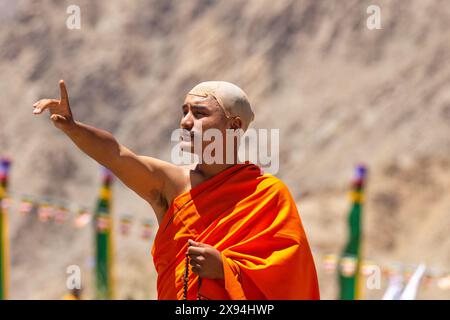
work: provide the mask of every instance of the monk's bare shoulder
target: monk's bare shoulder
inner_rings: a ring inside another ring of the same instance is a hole
[[[145,162],[148,167],[157,172],[157,176],[162,180],[162,186],[161,190],[156,190],[152,191],[147,200],[149,202],[156,214],[158,221],[161,221],[165,213],[168,209],[173,199],[180,194],[189,188],[189,173],[191,169],[190,165],[179,166],[166,161],[146,156],[139,156],[142,161]]]

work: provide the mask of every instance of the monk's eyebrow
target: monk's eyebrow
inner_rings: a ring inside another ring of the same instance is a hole
[[[191,108],[195,109],[199,110],[197,109],[204,110],[209,110],[208,106],[206,105],[190,104]],[[187,103],[182,105],[182,109],[188,108],[189,107],[189,103],[188,105]]]
[[[208,110],[208,106],[204,105],[191,105],[191,108],[197,109]]]

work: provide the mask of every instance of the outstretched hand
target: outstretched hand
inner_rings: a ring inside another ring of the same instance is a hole
[[[60,99],[42,99],[33,104],[33,112],[35,115],[40,114],[46,109],[49,109],[50,113],[50,118],[56,127],[63,130],[68,129],[74,122],[71,111],[67,92],[64,81],[60,80],[59,84],[60,88]]]
[[[198,242],[192,240],[188,240],[189,246],[186,254],[190,257],[190,263],[193,273],[198,274],[201,278],[218,279],[224,279],[223,264],[221,254],[217,249],[210,245]]]

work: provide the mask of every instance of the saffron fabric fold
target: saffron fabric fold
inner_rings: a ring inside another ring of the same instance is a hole
[[[258,166],[247,162],[232,166],[188,191],[181,194],[174,199],[165,215],[156,235],[152,250],[153,259],[158,275],[157,283],[158,299],[183,299],[183,280],[188,239],[212,245],[221,252],[224,271],[224,280],[210,279],[203,278],[199,293],[202,298],[228,300],[233,299],[320,299],[315,265],[305,232],[294,201],[286,186],[277,178],[270,174],[263,174]],[[189,272],[187,299],[197,299],[198,276]]]

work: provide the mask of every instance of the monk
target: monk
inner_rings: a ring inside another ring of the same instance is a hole
[[[271,174],[263,173],[259,166],[249,162],[238,162],[237,147],[239,137],[234,136],[230,144],[226,139],[228,131],[247,130],[254,117],[254,112],[245,93],[236,85],[222,81],[209,81],[198,84],[186,96],[181,109],[181,150],[199,154],[194,146],[199,143],[203,151],[212,142],[204,139],[202,133],[212,129],[222,133],[223,157],[215,161],[199,161],[190,165],[177,165],[146,156],[138,155],[119,143],[109,132],[92,127],[75,120],[70,107],[65,82],[60,80],[60,99],[41,99],[33,105],[33,114],[41,114],[45,110],[49,110],[51,121],[71,139],[82,151],[102,165],[108,168],[131,189],[148,202],[155,212],[159,225],[152,250],[154,262],[158,275],[157,285],[158,299],[320,299],[315,266],[306,235],[293,198],[283,182]]]

